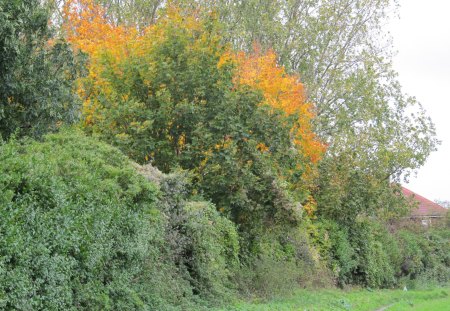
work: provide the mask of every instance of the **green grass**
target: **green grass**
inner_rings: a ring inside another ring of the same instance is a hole
[[[248,302],[240,303],[220,310],[253,311],[282,311],[286,310],[317,311],[322,310],[331,311],[350,310],[373,311],[386,306],[390,306],[385,311],[421,310],[424,311],[450,311],[450,289],[444,289],[422,290],[421,291],[383,290],[378,290],[370,291],[361,289],[348,291],[336,290],[305,290],[299,291],[290,298],[276,299],[269,302]]]
[[[426,296],[422,297],[419,296],[418,299],[412,299],[408,301],[404,300],[400,301],[387,310],[390,311],[401,311],[405,310],[418,311],[418,310],[423,311],[446,311],[450,310],[450,299],[449,290],[441,290],[441,295],[438,297],[434,297],[430,295],[427,298]]]

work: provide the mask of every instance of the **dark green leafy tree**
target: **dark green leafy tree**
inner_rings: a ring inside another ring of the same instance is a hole
[[[52,38],[52,32],[48,22],[49,14],[45,6],[39,0],[21,1],[0,0],[0,135],[4,138],[8,138],[13,134],[39,136],[48,131],[53,130],[61,123],[70,123],[78,119],[79,102],[72,90],[74,78],[78,75],[77,63],[68,44]]]

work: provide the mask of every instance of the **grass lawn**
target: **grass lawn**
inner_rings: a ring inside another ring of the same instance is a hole
[[[339,310],[361,310],[374,311],[384,307],[386,311],[420,310],[425,311],[450,311],[450,288],[439,289],[415,291],[389,290],[378,290],[370,291],[361,289],[348,291],[336,290],[316,290],[318,291],[306,290],[298,291],[295,295],[289,298],[277,299],[267,302],[240,303],[221,310],[223,311],[228,310],[250,311],[254,310],[269,311],[284,311],[290,310],[313,311],[324,310],[328,311]]]

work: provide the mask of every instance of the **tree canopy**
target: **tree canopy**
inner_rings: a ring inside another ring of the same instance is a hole
[[[39,136],[48,131],[53,130],[63,123],[71,123],[77,120],[79,116],[79,101],[73,90],[73,82],[79,74],[78,69],[78,60],[74,58],[70,46],[62,40],[58,40],[52,36],[52,31],[48,24],[49,12],[45,6],[39,0],[23,1],[15,1],[1,0],[0,5],[0,48],[1,52],[0,63],[0,136],[7,139],[13,134]]]
[[[0,300],[0,306],[9,309],[137,309],[179,310],[194,309],[225,300],[238,292],[259,296],[282,294],[299,286],[333,284],[391,288],[404,282],[449,281],[448,236],[441,224],[428,233],[398,219],[410,211],[413,202],[403,196],[398,182],[420,167],[438,144],[433,124],[417,101],[403,92],[391,63],[391,43],[382,28],[396,0],[247,0],[131,0],[54,0],[0,1],[0,216]]]
[[[85,129],[118,146],[133,159],[142,163],[150,162],[166,173],[177,166],[194,172],[197,191],[213,201],[219,210],[231,215],[238,223],[249,224],[258,221],[299,221],[302,213],[301,204],[308,200],[309,188],[317,170],[317,164],[325,148],[312,130],[311,120],[314,116],[314,106],[305,100],[303,86],[296,75],[288,75],[283,67],[278,66],[274,52],[235,53],[224,41],[214,14],[200,19],[193,11],[190,15],[175,7],[168,8],[166,15],[140,33],[136,28],[123,25],[116,26],[102,16],[102,8],[84,0],[77,6],[68,7],[65,27],[70,42],[89,55],[88,76],[80,80],[79,93],[84,100],[83,117]],[[86,10],[79,11],[80,4]]]

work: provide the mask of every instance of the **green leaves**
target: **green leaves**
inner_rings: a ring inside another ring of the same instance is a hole
[[[156,261],[162,233],[162,219],[155,207],[157,196],[156,187],[137,174],[127,159],[114,148],[85,137],[78,132],[66,132],[46,137],[43,143],[12,141],[0,147],[0,216],[0,253],[1,307],[7,309],[21,309],[48,310],[82,308],[80,309],[137,308],[146,294],[140,291],[136,279],[145,269],[147,261]]]
[[[1,0],[0,5],[0,49],[2,53],[0,60],[0,135],[4,138],[9,138],[12,134],[38,136],[55,129],[63,123],[71,123],[77,120],[79,116],[79,100],[72,91],[72,83],[79,74],[79,60],[74,57],[70,47],[64,41],[52,40],[51,30],[48,25],[48,13],[42,4],[38,1],[30,1],[22,2]]]
[[[252,50],[255,42],[263,49],[274,49],[279,56],[280,62],[290,70],[299,74],[307,89],[308,99],[316,105],[316,117],[313,121],[316,132],[328,146],[320,174],[321,178],[317,194],[320,198],[346,196],[351,193],[330,193],[334,191],[349,191],[333,186],[334,181],[345,183],[349,176],[363,176],[368,188],[366,192],[374,194],[390,192],[388,180],[398,181],[421,166],[438,144],[433,123],[416,100],[403,93],[391,63],[391,43],[382,28],[395,1],[357,0],[333,1],[295,1],[291,0],[263,1],[205,1],[199,3],[205,10],[217,10],[227,32],[224,38],[238,49]],[[342,205],[336,201],[331,205],[318,199],[319,209],[335,208],[338,215]],[[337,167],[346,167],[344,172],[334,169],[333,164]],[[373,204],[372,208],[382,208]],[[178,1],[185,4],[190,1]]]

